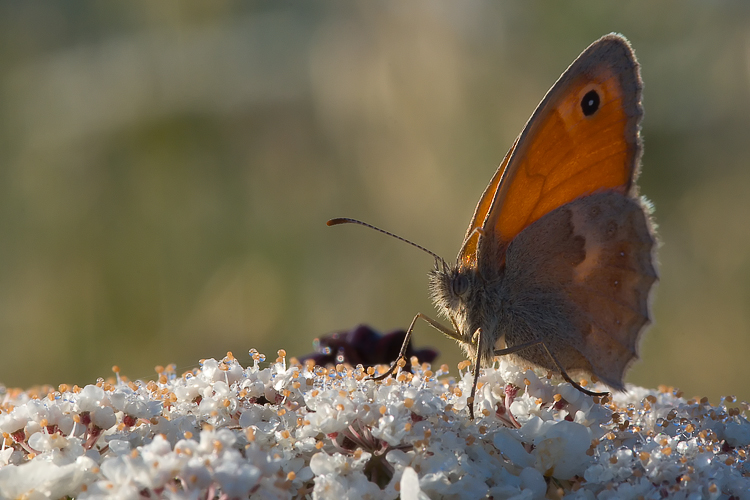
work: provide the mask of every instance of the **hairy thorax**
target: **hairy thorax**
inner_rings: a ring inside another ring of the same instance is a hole
[[[507,323],[509,311],[509,298],[504,290],[502,275],[487,279],[480,276],[476,269],[449,267],[435,267],[430,273],[430,290],[432,299],[440,315],[451,322],[453,328],[458,335],[457,340],[469,359],[476,360],[478,352],[481,365],[488,366],[493,362],[495,349],[504,347],[503,324]]]

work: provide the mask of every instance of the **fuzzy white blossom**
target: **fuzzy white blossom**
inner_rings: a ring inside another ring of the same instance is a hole
[[[210,499],[217,498],[356,498],[360,499],[493,498],[544,498],[550,493],[568,498],[658,498],[677,495],[683,498],[746,498],[750,489],[750,425],[746,418],[747,407],[728,399],[713,407],[706,401],[684,400],[675,390],[651,390],[635,387],[607,398],[590,398],[566,383],[559,384],[499,360],[494,368],[482,370],[474,405],[476,419],[469,419],[468,400],[473,379],[465,364],[453,378],[442,369],[435,375],[425,365],[382,382],[371,380],[362,368],[325,368],[289,363],[282,356],[271,364],[253,350],[254,363],[245,369],[234,357],[204,360],[201,368],[178,377],[173,368],[161,370],[156,381],[131,383],[121,379],[41,394],[6,391],[0,411],[0,430],[5,438],[0,451],[0,499],[73,497],[77,499],[120,498]]]

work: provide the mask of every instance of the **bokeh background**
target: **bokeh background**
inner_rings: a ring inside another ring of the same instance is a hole
[[[202,2],[27,2],[0,2],[0,381],[9,386],[92,382],[116,364],[131,378],[151,376],[154,364],[176,363],[181,372],[202,358],[223,356],[230,349],[246,365],[251,346],[273,357],[280,347],[293,356],[311,352],[314,337],[366,323],[383,331],[406,326],[417,311],[435,314],[427,294],[426,274],[433,260],[411,247],[358,227],[327,228],[324,221],[337,215],[361,218],[416,241],[452,260],[479,195],[539,100],[568,64],[591,42],[612,30],[626,34],[635,47],[645,83],[645,151],[641,190],[654,202],[661,240],[661,281],[653,308],[656,324],[644,339],[641,359],[627,380],[652,387],[663,384],[681,387],[687,396],[750,395],[746,374],[750,350],[750,8],[747,2],[496,2],[492,1]],[[458,348],[422,323],[414,334],[417,345],[435,345],[452,368],[461,358]]]

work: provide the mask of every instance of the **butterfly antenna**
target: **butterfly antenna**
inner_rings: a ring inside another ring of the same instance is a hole
[[[350,223],[364,226],[399,240],[415,247],[425,252],[435,258],[436,262],[442,263],[443,267],[446,268],[447,264],[442,257],[422,246],[388,231],[379,228],[375,226],[356,219],[348,218],[335,218],[327,221],[327,226],[332,226]]]

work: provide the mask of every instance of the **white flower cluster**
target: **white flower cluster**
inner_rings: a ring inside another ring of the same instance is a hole
[[[482,371],[475,404],[476,419],[468,418],[467,400],[473,377],[462,364],[457,378],[448,377],[446,367],[433,374],[426,365],[382,382],[371,381],[364,370],[339,365],[332,369],[286,362],[283,356],[262,369],[263,357],[253,351],[254,365],[244,369],[231,354],[221,361],[204,360],[200,368],[179,377],[173,369],[161,370],[157,380],[149,382],[103,381],[82,388],[62,386],[43,395],[6,390],[0,408],[0,430],[5,438],[0,453],[0,498],[124,498],[222,499],[239,498],[335,498],[339,499],[502,498],[748,498],[750,494],[750,425],[744,416],[748,405],[733,406],[731,397],[714,408],[705,401],[686,401],[672,390],[648,390],[635,387],[613,397],[588,398],[567,383],[558,385],[499,360],[494,368]]]

